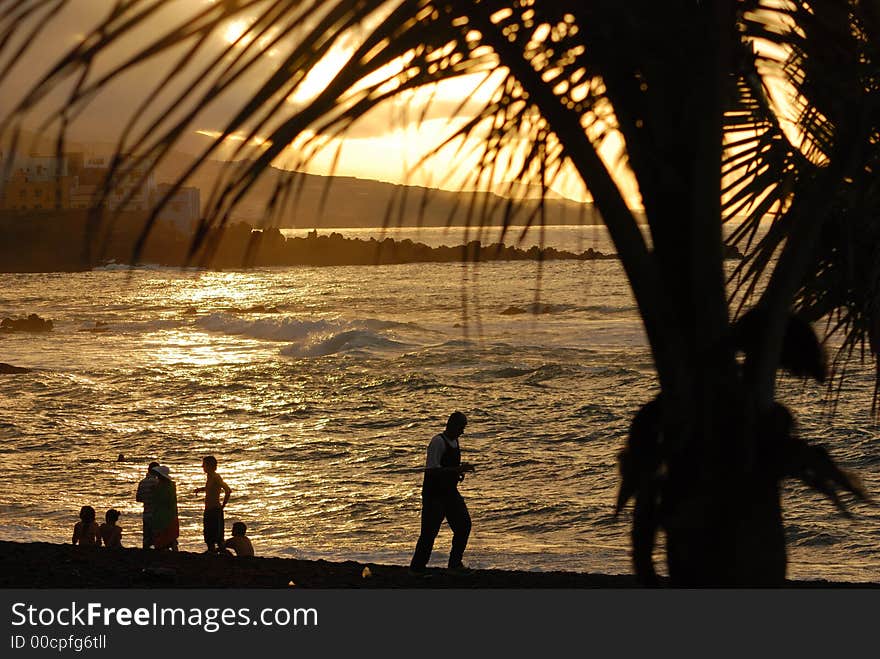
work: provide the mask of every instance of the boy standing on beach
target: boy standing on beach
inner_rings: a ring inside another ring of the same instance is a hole
[[[225,529],[224,516],[224,509],[230,497],[231,490],[217,472],[217,459],[213,456],[205,456],[202,464],[206,477],[206,486],[195,489],[195,493],[205,492],[205,508],[203,518],[204,539],[210,553],[224,550],[224,533]],[[221,504],[219,495],[222,488],[225,494]]]

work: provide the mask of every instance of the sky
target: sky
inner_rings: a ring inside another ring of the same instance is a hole
[[[461,127],[490,96],[505,72],[502,68],[487,80],[480,76],[461,77],[389,102],[368,113],[346,133],[344,139],[319,140],[325,146],[302,164],[302,139],[273,164],[320,174],[334,174],[451,189],[500,189],[511,176],[502,169],[492,180],[473,181],[481,141],[476,138],[445,148],[430,161],[416,168],[422,157]],[[212,98],[179,139],[178,150],[196,154],[208,147],[226,123],[268,76],[272,75],[297,37],[296,33],[274,44],[272,30],[256,36],[252,27],[261,10],[270,4],[267,0],[237,0],[253,4],[214,28],[200,52],[181,63],[182,49],[168,51],[130,69],[104,88],[73,121],[69,133],[74,141],[114,143],[131,117],[137,115],[141,126],[149,125],[150,113],[137,114],[141,100],[150,97],[153,111],[168,117],[179,116],[185,106],[173,100],[190,81],[197,81],[189,98],[195,98],[207,89],[202,69],[216,56],[223,66],[244,52],[259,52],[259,63],[224,94]],[[37,20],[44,29],[32,39],[27,28],[16,32],[20,44],[28,40],[33,46],[14,64],[8,77],[0,82],[0,115],[4,114],[61,57],[85,38],[115,4],[116,0],[67,0],[65,8],[50,20]],[[214,0],[166,0],[159,13],[96,60],[90,75],[93,80],[188,18],[217,6]],[[329,52],[283,105],[281,115],[288,116],[312,97],[340,70],[356,44],[356,35]],[[600,152],[631,207],[641,206],[637,188],[622,156],[623,146],[619,135],[612,130]],[[555,192],[578,201],[589,200],[589,194],[570,166],[551,186]],[[231,160],[246,141],[238,134],[230,136],[213,157]],[[40,106],[60,108],[66,91],[63,85]],[[30,115],[28,128],[37,129],[39,110]],[[178,71],[180,75],[160,86],[168,71]],[[251,158],[260,149],[261,135],[252,143]],[[784,94],[774,94],[776,104],[785,109]],[[0,71],[12,49],[0,53]],[[516,158],[514,151],[502,164]],[[305,133],[303,140],[314,137],[314,133]],[[137,0],[148,5],[153,0]]]
[[[322,174],[329,173],[450,189],[498,186],[504,178],[480,185],[466,179],[475,169],[478,140],[445,149],[426,166],[413,168],[420,158],[471,117],[476,104],[486,101],[502,76],[497,74],[486,82],[475,76],[442,83],[434,89],[398,99],[372,111],[351,128],[343,141],[333,140],[305,166],[297,165],[299,150],[292,149],[287,157],[274,164]],[[165,94],[153,94],[153,87],[180,62],[175,51],[133,68],[101,92],[71,125],[70,135],[77,141],[114,142],[129,118],[135,113],[142,98],[153,95],[156,108],[172,98],[170,94],[182,88],[181,81],[165,85]],[[71,0],[63,11],[45,24],[26,56],[19,61],[2,87],[20,94],[31,86],[63,54],[82,40],[114,4],[114,0]],[[180,149],[192,154],[206,147],[264,77],[271,74],[284,50],[283,45],[271,46],[268,34],[255,45],[261,52],[261,65],[223,96],[214,98],[209,108],[198,116],[180,142]],[[212,0],[169,0],[160,14],[110,52],[110,56],[97,60],[92,73],[95,77],[183,19],[213,4]],[[229,47],[228,59],[254,39],[246,32],[256,16],[256,9],[225,22],[212,33],[202,53],[188,60],[182,78],[197,76],[198,68]],[[330,53],[289,100],[287,109],[294,109],[318,92],[342,65],[354,45],[347,43]],[[589,198],[575,172],[567,170],[553,186],[556,191],[571,199],[584,200]],[[229,139],[217,157],[228,158],[243,140],[238,134]],[[16,93],[0,93],[0,111],[8,111]],[[617,163],[620,145],[610,144],[606,157],[610,164]],[[60,90],[43,105],[57,107],[62,96]],[[432,99],[425,119],[418,120],[428,98]],[[461,101],[473,93],[474,101],[461,107]]]

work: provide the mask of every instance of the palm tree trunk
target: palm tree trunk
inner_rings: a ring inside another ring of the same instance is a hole
[[[668,355],[666,362],[656,362],[663,390],[663,443],[668,470],[661,488],[658,518],[666,532],[668,568],[672,584],[684,586],[775,585],[783,582],[785,574],[785,546],[776,470],[752,453],[757,444],[762,451],[774,444],[773,433],[764,429],[764,417],[756,411],[754,392],[747,391],[731,342],[721,244],[720,210],[722,125],[735,29],[735,2],[663,5],[668,29],[674,30],[675,45],[656,49],[662,57],[635,71],[646,84],[635,88],[625,72],[604,79],[628,144],[639,142],[632,163],[640,183],[654,244],[652,256],[659,274],[663,308],[672,311],[671,329],[677,341],[653,346],[654,353]],[[609,44],[609,58],[615,55],[613,44]],[[673,370],[665,370],[670,362],[678,364]]]
[[[680,449],[668,456],[668,475],[662,495],[662,523],[666,531],[668,568],[672,584],[680,586],[759,586],[780,585],[785,579],[786,557],[777,472],[770,454],[752,460],[747,451],[748,439],[755,437],[762,451],[771,451],[776,441],[770,422],[751,413],[747,393],[740,387],[733,387],[722,397],[695,396],[696,405]],[[694,433],[695,426],[708,429],[712,436],[700,436]]]

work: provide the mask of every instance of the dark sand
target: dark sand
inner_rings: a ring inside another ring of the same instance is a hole
[[[495,570],[475,570],[470,576],[448,577],[443,570],[430,570],[428,579],[410,576],[406,567],[345,562],[316,561],[269,557],[239,558],[223,555],[146,551],[139,549],[108,550],[44,543],[21,543],[0,541],[0,588],[203,588],[207,587],[282,588],[294,587],[303,588],[628,588],[636,585],[632,576],[574,573]],[[858,584],[818,582],[789,582],[794,587],[876,587],[879,584]],[[371,576],[363,576],[364,567],[369,567]]]

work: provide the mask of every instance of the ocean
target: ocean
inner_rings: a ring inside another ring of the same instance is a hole
[[[474,522],[465,562],[475,567],[629,573],[628,534],[631,515],[611,516],[618,482],[616,462],[632,413],[656,393],[656,379],[640,322],[618,261],[276,268],[225,272],[110,266],[79,274],[0,274],[0,317],[36,313],[56,323],[49,334],[0,334],[0,361],[35,369],[26,375],[0,375],[0,540],[68,542],[81,505],[121,510],[124,545],[140,546],[140,508],[133,493],[153,458],[169,466],[178,486],[182,550],[201,551],[201,498],[192,491],[204,483],[201,456],[215,454],[220,472],[233,491],[225,522],[244,521],[258,555],[407,564],[418,536],[421,475],[427,444],[452,410],[463,410],[470,422],[461,443],[464,459],[477,465],[461,486]],[[796,483],[786,484],[784,501],[792,577],[880,582],[880,510],[858,503],[847,520],[827,501]],[[880,489],[880,447],[871,417],[873,367],[854,365],[841,391],[837,411],[831,416],[824,387],[783,379],[779,396],[796,414],[801,434],[824,445],[876,495]],[[548,227],[543,243],[564,249],[614,251],[599,227]],[[461,229],[336,230],[347,236],[409,238],[435,245],[462,243]],[[443,527],[430,564],[444,566],[452,535]],[[531,232],[522,246],[540,242],[539,232]]]

